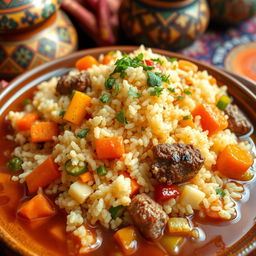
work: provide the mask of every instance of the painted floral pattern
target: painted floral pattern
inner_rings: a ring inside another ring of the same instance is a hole
[[[16,21],[10,18],[9,18],[5,15],[3,15],[1,19],[0,17],[0,30],[13,30],[17,28],[18,24]]]
[[[34,24],[36,19],[38,19],[38,14],[34,13],[32,13],[28,10],[25,11],[25,15],[21,20],[21,21],[23,24],[28,23],[29,25],[33,25]]]
[[[17,63],[23,68],[24,68],[28,67],[34,55],[32,51],[25,47],[26,46],[21,45],[15,50],[12,57],[15,61]]]
[[[52,4],[46,4],[42,10],[42,16],[45,20],[46,19],[52,15],[56,10],[56,6]]]

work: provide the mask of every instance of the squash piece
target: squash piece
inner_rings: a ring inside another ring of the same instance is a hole
[[[162,245],[169,255],[174,255],[176,252],[177,247],[183,242],[184,238],[179,236],[173,236],[167,235],[165,234],[160,240],[160,244]]]
[[[28,113],[26,114],[22,117],[22,118],[17,121],[17,127],[19,131],[25,131],[30,130],[31,127],[33,123],[37,121],[39,118],[38,113]]]
[[[30,130],[31,140],[33,143],[44,142],[49,142],[53,140],[53,136],[58,136],[58,134],[59,132],[57,123],[53,122],[42,122],[32,125]]]
[[[191,230],[190,225],[187,219],[185,218],[181,218],[173,217],[169,219],[167,223],[167,232],[170,233],[168,234],[177,233],[185,235],[189,233],[190,233]]]
[[[85,117],[87,112],[86,108],[91,105],[91,98],[85,94],[79,91],[75,91],[74,95],[67,110],[64,115],[63,119],[72,123],[72,124],[79,125],[80,125]]]

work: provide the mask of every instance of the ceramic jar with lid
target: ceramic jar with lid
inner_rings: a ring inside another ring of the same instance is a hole
[[[209,8],[206,0],[127,0],[123,0],[120,10],[120,22],[122,29],[127,36],[129,38],[138,44],[143,44],[146,46],[162,48],[172,50],[180,49],[189,45],[195,40],[203,34],[207,27],[209,19]]]
[[[0,79],[4,79],[9,80],[22,73],[25,71],[56,58],[66,55],[77,49],[77,33],[69,19],[64,13],[59,10],[60,4],[59,0],[26,0],[22,1],[18,0],[2,0],[0,3]]]
[[[223,25],[230,25],[239,23],[246,20],[255,15],[256,15],[256,0],[208,0],[211,8],[211,17],[212,21],[218,24]]]

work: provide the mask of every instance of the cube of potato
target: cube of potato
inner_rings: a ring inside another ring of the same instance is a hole
[[[204,198],[205,197],[205,193],[190,185],[185,185],[182,192],[180,197],[180,201],[183,206],[189,205],[190,204],[193,209],[200,210],[200,204]]]
[[[80,204],[82,204],[89,196],[89,195],[93,193],[93,189],[88,185],[77,181],[78,182],[74,182],[70,187],[68,193],[70,196]]]
[[[178,218],[172,217],[174,218],[170,218],[167,223],[167,232],[171,234],[174,233],[184,234],[188,234],[190,231],[191,230],[190,225],[187,219],[185,218]]]
[[[165,234],[165,236],[164,234],[160,240],[160,243],[169,254],[171,255],[175,254],[176,250],[177,247],[180,246],[184,239],[183,237],[177,236],[170,236]]]

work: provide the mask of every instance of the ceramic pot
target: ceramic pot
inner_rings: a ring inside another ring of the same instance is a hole
[[[211,18],[213,22],[223,25],[230,25],[239,23],[246,20],[255,15],[256,15],[256,1],[254,0],[228,0],[230,1],[224,0],[208,0],[210,5],[211,13]]]
[[[120,10],[120,24],[126,36],[138,44],[144,44],[147,46],[156,47],[171,50],[179,49],[189,45],[204,33],[207,27],[209,19],[209,10],[206,0],[185,0],[181,1],[175,0],[171,1],[143,0],[123,0]]]
[[[22,1],[18,0],[4,0],[0,2],[0,79],[10,80],[11,79],[27,70],[56,58],[64,56],[76,50],[77,46],[77,34],[75,29],[68,17],[62,12],[58,10],[60,5],[57,0],[51,0],[47,1],[41,0],[26,0]]]

